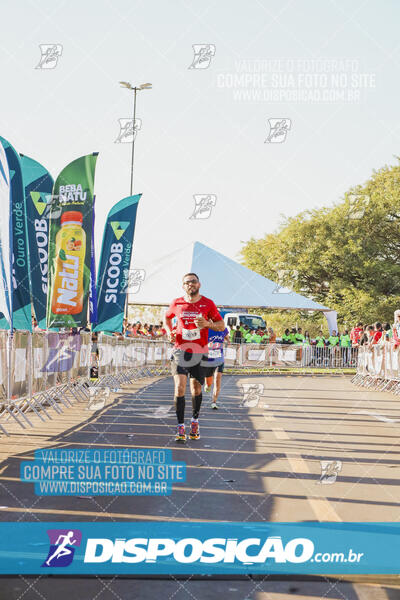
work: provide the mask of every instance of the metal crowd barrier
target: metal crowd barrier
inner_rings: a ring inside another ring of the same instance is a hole
[[[94,397],[94,393],[103,390],[119,391],[121,384],[130,383],[139,378],[169,373],[169,361],[171,354],[170,344],[165,341],[158,341],[123,338],[101,334],[94,336],[90,333],[83,332],[76,334],[52,332],[37,332],[15,331],[12,336],[6,331],[0,331],[0,433],[8,434],[5,425],[11,418],[23,429],[33,427],[32,414],[36,414],[41,421],[52,418],[53,411],[58,414],[76,402],[90,402]]]
[[[358,355],[357,371],[356,375],[352,378],[352,382],[357,385],[370,389],[381,391],[390,391],[397,395],[400,395],[400,370],[399,347],[390,342],[385,342],[382,344],[378,344],[371,347],[364,346],[360,347]]]
[[[306,346],[296,345],[270,344],[263,345],[246,343],[240,344],[227,343],[224,353],[226,366],[235,369],[265,368],[276,370],[287,367],[308,368],[322,368],[353,369],[357,367],[357,348],[325,347],[320,348],[313,345]]]
[[[52,418],[53,411],[59,414],[76,402],[89,402],[101,391],[120,391],[120,385],[131,383],[139,378],[166,374],[170,372],[169,366],[172,349],[170,342],[162,340],[150,340],[139,338],[125,338],[101,334],[82,333],[78,334],[51,332],[37,332],[15,331],[12,336],[6,331],[0,331],[0,432],[7,434],[5,423],[13,418],[23,429],[33,426],[32,413],[36,414],[41,421]],[[283,369],[287,367],[314,368],[351,368],[357,365],[360,372],[364,354],[357,358],[357,349],[347,348],[319,348],[315,346],[239,344],[228,343],[225,347],[225,363],[227,367],[241,372],[255,368],[259,371]],[[376,350],[372,360],[369,355],[363,368],[367,373],[369,381],[384,366],[387,375],[398,372],[397,352],[390,360],[383,358],[382,351]]]

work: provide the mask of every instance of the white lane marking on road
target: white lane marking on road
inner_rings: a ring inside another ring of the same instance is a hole
[[[161,419],[167,417],[171,409],[171,406],[160,406],[155,408],[151,407],[135,408],[129,408],[121,409],[125,412],[132,412],[136,415],[141,416]]]
[[[330,521],[341,522],[341,519],[334,509],[329,501],[325,498],[318,498],[307,495],[307,499],[310,504],[313,511],[319,521]],[[285,454],[293,473],[305,473],[312,474],[305,460],[301,456],[295,457],[288,453]],[[277,425],[272,425],[271,428],[277,439],[284,440],[289,440],[291,439],[287,432],[281,427]],[[276,422],[275,417],[271,414],[269,414],[267,420]]]
[[[363,411],[353,411],[349,414],[356,414],[372,416],[373,417],[380,421],[388,423],[395,423],[400,422],[399,420],[393,419],[377,413],[375,413],[371,411],[361,410]]]

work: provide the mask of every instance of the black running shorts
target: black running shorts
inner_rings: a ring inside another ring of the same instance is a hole
[[[220,373],[222,373],[224,370],[224,363],[221,363],[221,364],[214,366],[207,366],[203,368],[205,378],[206,377],[211,377],[214,373],[216,371]]]
[[[172,375],[180,374],[188,376],[197,380],[202,386],[204,383],[205,376],[204,373],[204,367],[202,366],[208,359],[207,355],[193,353],[178,349],[174,349],[171,358],[171,371]]]

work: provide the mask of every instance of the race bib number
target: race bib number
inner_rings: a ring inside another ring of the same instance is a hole
[[[208,352],[208,357],[213,359],[216,358],[220,358],[222,355],[222,351],[219,349],[209,349]]]
[[[199,328],[193,329],[184,329],[183,327],[182,332],[182,339],[185,340],[190,341],[201,338],[200,337],[200,330]]]

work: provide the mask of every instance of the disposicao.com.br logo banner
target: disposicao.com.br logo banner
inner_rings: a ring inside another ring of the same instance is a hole
[[[0,574],[141,574],[267,574],[396,574],[400,573],[399,551],[400,523],[234,523],[162,522],[100,523],[74,522],[28,523],[0,523]]]

